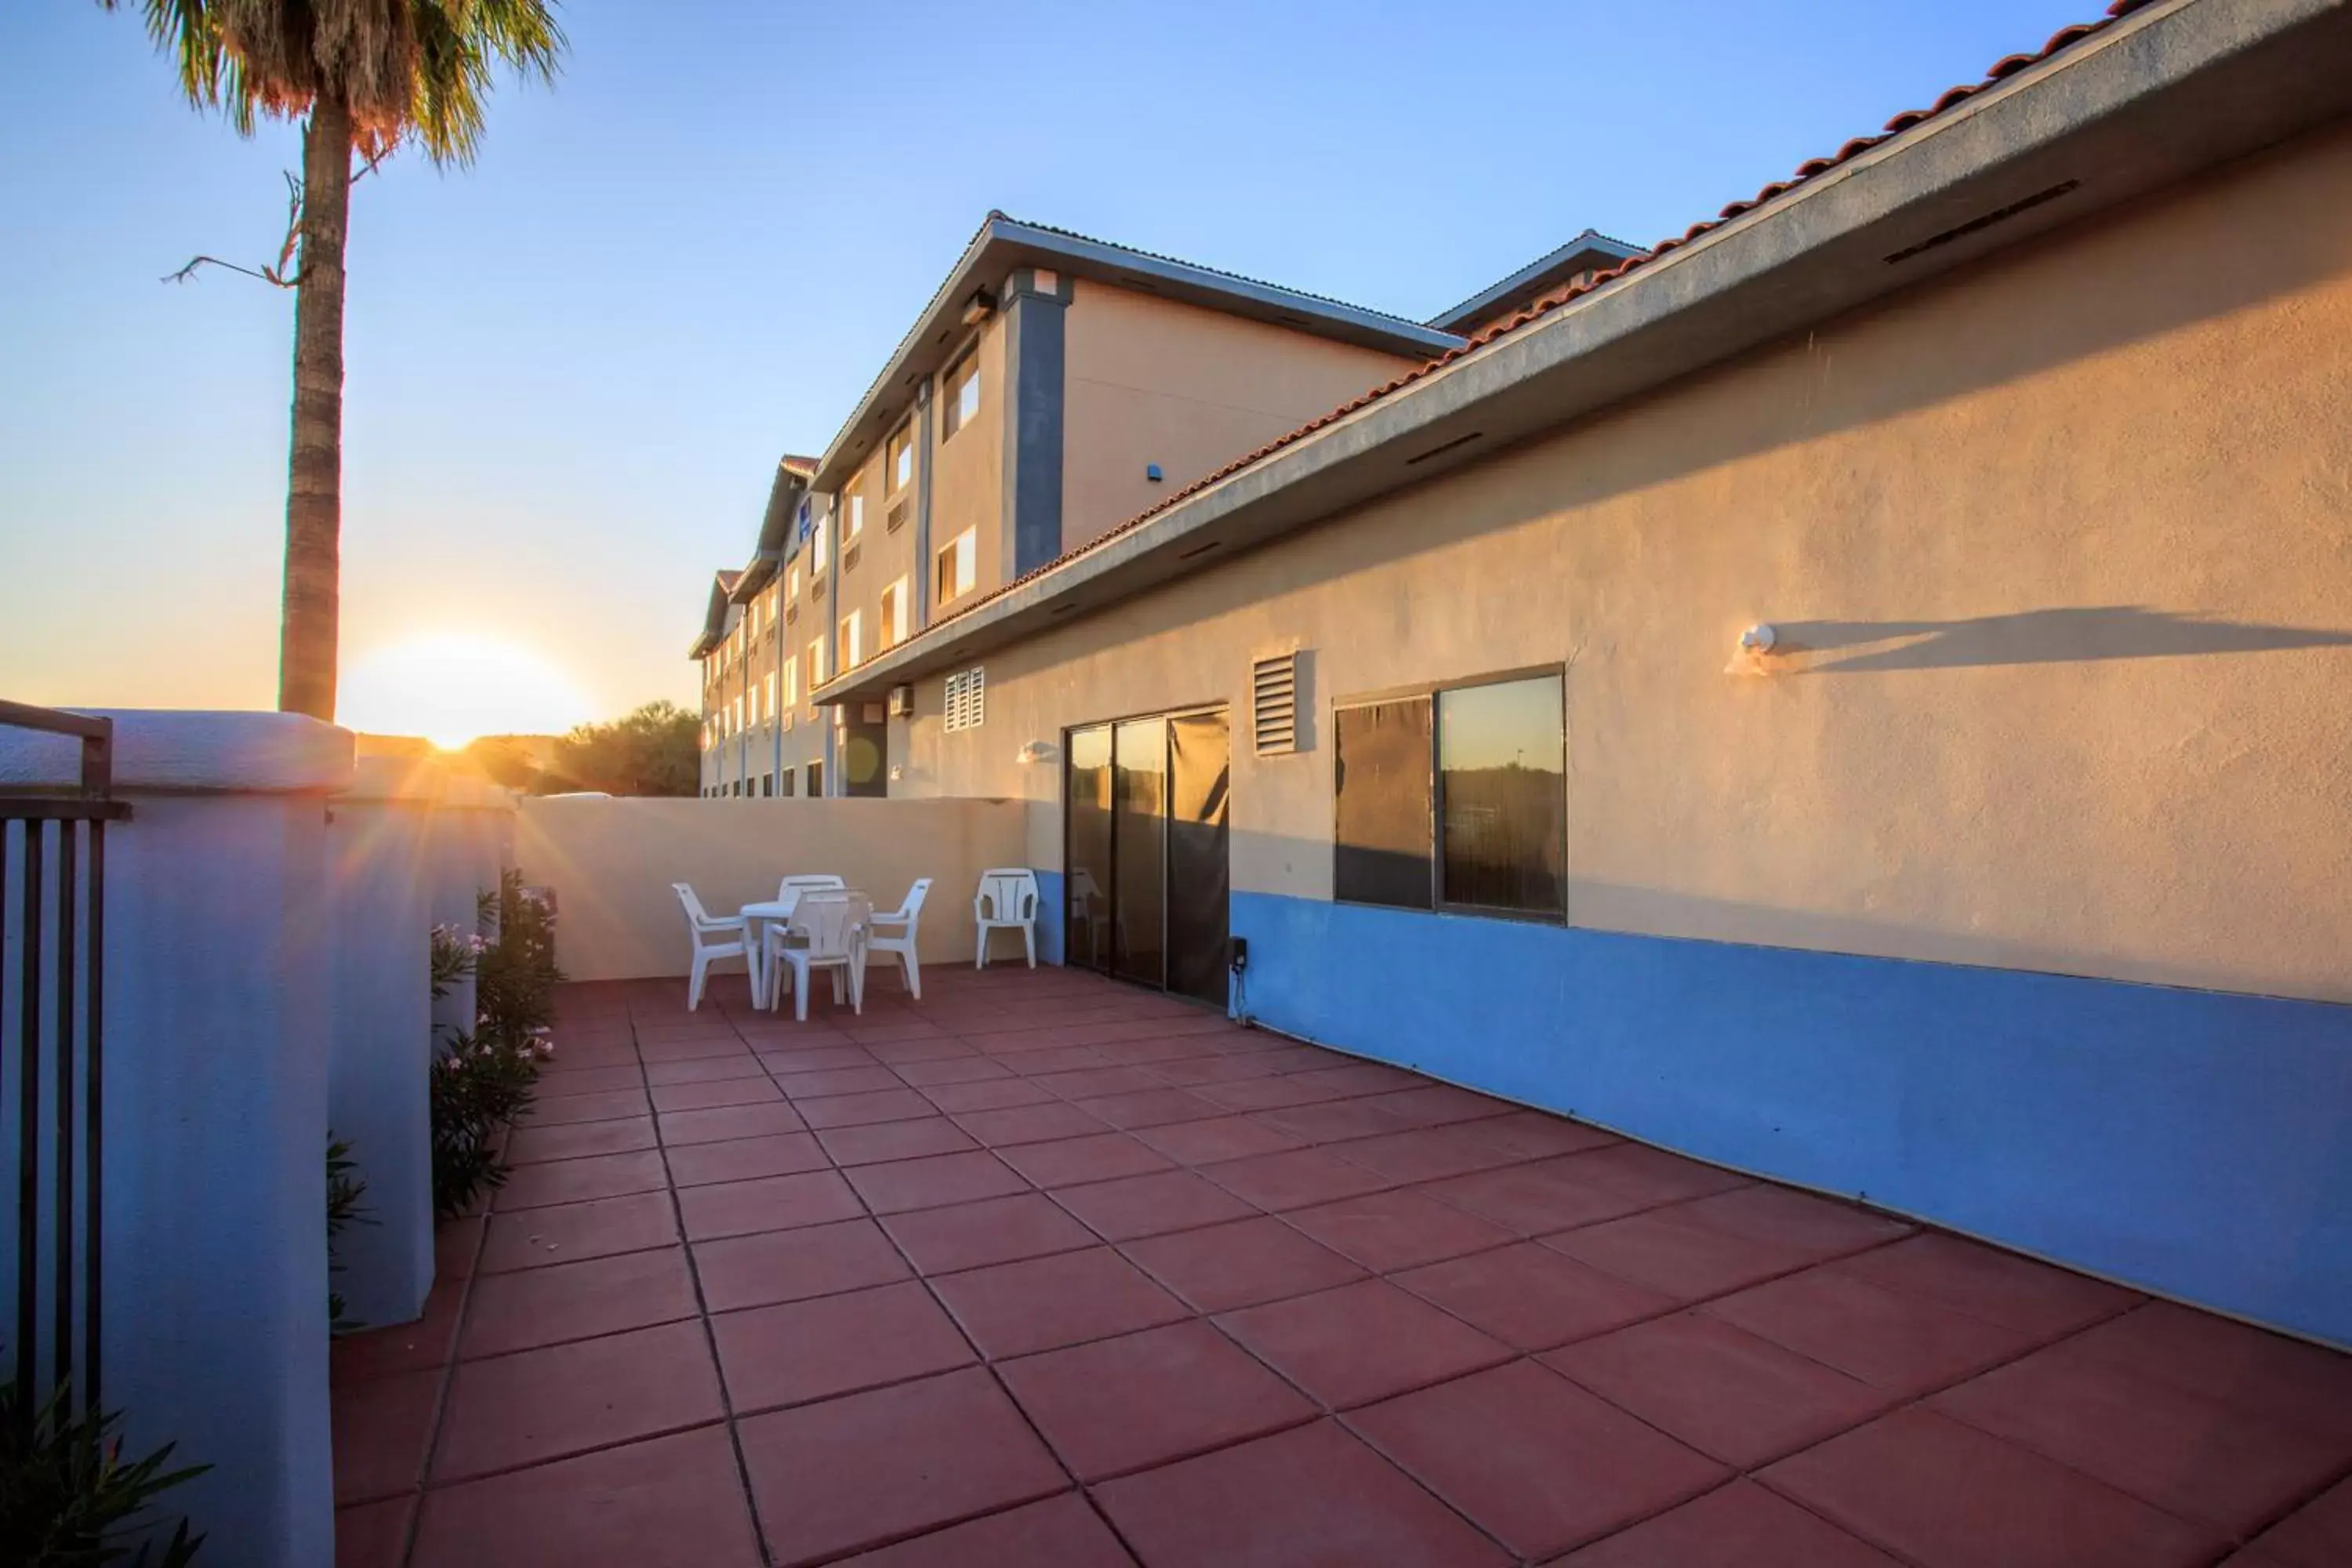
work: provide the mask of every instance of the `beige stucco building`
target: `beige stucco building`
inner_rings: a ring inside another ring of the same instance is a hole
[[[2160,0],[2058,39],[1645,253],[1574,267],[1530,297],[1508,280],[1438,321],[1479,334],[1393,384],[1372,359],[1363,385],[1271,437],[1241,413],[1179,438],[1118,409],[1150,406],[1139,367],[1206,386],[1265,330],[1237,320],[1196,332],[1160,300],[1102,289],[1116,346],[1079,346],[1087,286],[1069,301],[1066,374],[1118,391],[1087,406],[1109,427],[1062,450],[1059,527],[1029,534],[1017,504],[973,581],[810,692],[824,710],[881,716],[891,795],[1022,797],[1061,957],[1225,1005],[1286,1029],[2326,1338],[2352,1331],[2352,12],[2339,5]],[[893,416],[857,421],[817,476],[868,475]],[[889,544],[843,608],[926,557]],[[1133,475],[1159,451],[1184,455],[1160,494]]]
[[[705,795],[878,795],[908,782],[883,699],[820,710],[813,694],[1006,584],[1039,569],[1326,409],[1406,373],[1463,342],[1450,331],[992,214],[822,457],[781,464],[751,563],[715,581],[703,629],[688,652],[703,666]]]

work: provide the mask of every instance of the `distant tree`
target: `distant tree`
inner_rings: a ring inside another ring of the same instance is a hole
[[[538,737],[503,735],[480,737],[466,747],[466,758],[493,783],[516,791],[530,792],[539,788],[543,771],[537,752]]]
[[[689,796],[698,794],[700,782],[699,721],[696,715],[665,700],[645,704],[618,721],[579,726],[555,742],[552,760],[535,787],[542,793],[595,791],[619,795]]]
[[[355,155],[369,168],[407,142],[442,167],[470,163],[481,136],[496,66],[548,80],[566,47],[549,0],[135,0],[152,37],[174,62],[180,92],[198,109],[220,109],[242,135],[265,116],[303,123],[303,174],[294,184],[292,223],[275,267],[236,268],[296,291],[292,424],[282,621],[279,708],[328,720],[334,718],[337,670],[346,232]],[[134,0],[98,0],[109,11]],[[177,278],[215,258],[197,258]]]

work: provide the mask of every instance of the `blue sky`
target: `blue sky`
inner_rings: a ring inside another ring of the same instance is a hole
[[[343,655],[347,671],[405,640],[454,632],[495,635],[552,661],[594,713],[694,691],[684,657],[714,567],[741,563],[781,452],[821,450],[989,207],[1419,318],[1454,303],[1589,226],[1650,243],[2099,8],[2095,0],[1692,0],[1310,4],[812,5],[730,0],[576,0],[562,9],[573,53],[556,89],[502,87],[478,165],[446,174],[404,155],[354,190],[347,351]],[[248,142],[184,107],[134,18],[80,0],[7,0],[0,18],[0,695],[116,706],[265,707],[274,702],[291,297],[224,272],[179,287],[157,280],[199,250],[252,263],[275,253],[297,137],[273,127]]]

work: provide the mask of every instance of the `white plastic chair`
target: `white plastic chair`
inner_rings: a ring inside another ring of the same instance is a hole
[[[827,874],[788,875],[780,879],[777,902],[790,902],[799,894],[813,890],[845,889],[846,885],[840,876]]]
[[[987,966],[989,934],[993,929],[1019,929],[1023,934],[1028,964],[1033,970],[1036,964],[1034,930],[1040,894],[1034,873],[1027,868],[992,868],[982,872],[973,906],[976,928],[976,967]]]
[[[913,882],[901,907],[894,912],[874,914],[869,921],[868,952],[895,954],[898,959],[908,992],[916,1001],[922,997],[916,941],[921,908],[933,879],[922,878]]]
[[[689,1011],[698,1010],[710,963],[725,957],[741,957],[751,963],[745,938],[746,922],[741,916],[714,917],[707,912],[689,884],[672,884],[688,917],[692,947],[689,985]]]
[[[772,1012],[781,1005],[782,973],[789,968],[794,993],[796,1020],[806,1021],[812,972],[826,968],[833,973],[835,1004],[842,1002],[845,977],[852,1006],[862,1016],[865,960],[872,914],[870,900],[862,896],[835,889],[803,891],[787,924],[770,927],[766,939],[767,1004]]]

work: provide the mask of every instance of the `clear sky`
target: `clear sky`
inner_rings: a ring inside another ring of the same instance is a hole
[[[381,689],[390,650],[427,643],[410,668],[466,669],[469,637],[536,655],[546,691],[480,723],[533,728],[695,692],[684,649],[698,626],[711,571],[746,558],[778,456],[822,449],[990,207],[1412,317],[1429,316],[1591,226],[1646,245],[2100,8],[2098,0],[1454,0],[1445,5],[1325,0],[813,5],[776,0],[573,0],[561,11],[573,50],[555,89],[502,86],[478,166],[445,174],[404,155],[354,189],[348,314],[342,641],[347,722],[403,729]],[[81,0],[0,0],[0,696],[107,706],[267,707],[274,703],[292,299],[226,272],[174,287],[157,280],[195,252],[265,261],[280,238],[295,132],[268,128],[249,142],[184,107],[134,17]],[[521,658],[499,688],[528,692],[533,671]]]

